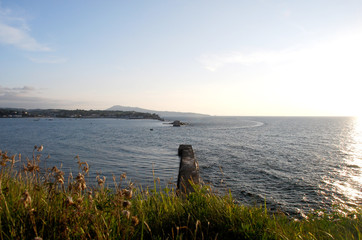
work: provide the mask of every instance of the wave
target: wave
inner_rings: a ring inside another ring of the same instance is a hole
[[[242,129],[255,128],[263,126],[265,123],[257,121],[246,120],[242,120],[249,123],[252,123],[249,125],[245,125],[241,126],[235,125],[224,127],[226,126],[220,127],[211,127],[208,129],[217,130],[233,130]]]

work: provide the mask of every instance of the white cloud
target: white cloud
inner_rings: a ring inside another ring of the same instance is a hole
[[[209,92],[217,92],[218,96],[217,100],[222,99],[229,101],[229,105],[238,108],[243,109],[242,114],[254,114],[254,110],[266,115],[362,115],[361,110],[362,95],[360,94],[362,74],[361,68],[362,60],[362,28],[355,28],[310,43],[278,51],[231,52],[227,53],[203,55],[199,60],[204,68],[217,73],[210,75],[210,84],[216,84],[214,90]],[[252,110],[246,109],[248,106]]]
[[[294,68],[304,68],[309,67],[314,68],[323,67],[322,71],[329,67],[331,72],[336,71],[335,67],[339,68],[344,67],[349,68],[353,66],[360,65],[361,61],[361,55],[362,48],[360,43],[362,40],[362,29],[358,28],[353,31],[340,33],[338,35],[313,43],[277,51],[261,50],[247,53],[243,52],[232,52],[217,54],[208,54],[202,55],[199,59],[199,61],[205,69],[212,71],[220,70],[224,67],[234,64],[244,66],[252,66],[260,64],[266,64],[275,67],[281,67],[293,65]]]
[[[15,96],[24,95],[29,93],[33,93],[37,91],[34,87],[29,86],[19,87],[12,88],[6,87],[4,87],[0,85],[0,96],[4,96],[17,95]]]
[[[220,54],[215,54],[203,55],[199,60],[204,67],[205,68],[211,71],[215,71],[227,65],[232,64],[237,64],[247,66],[264,63],[267,64],[271,64],[280,62],[288,60],[294,52],[290,50],[284,50],[279,52],[275,51],[257,51],[250,53],[235,52]]]
[[[51,49],[47,46],[40,43],[34,38],[30,34],[30,29],[26,23],[26,19],[18,17],[14,17],[9,9],[2,9],[0,5],[0,43],[2,44],[15,46],[16,47],[28,51],[50,51]]]
[[[0,108],[45,108],[43,109],[50,108],[62,108],[73,109],[78,108],[75,106],[80,106],[85,104],[84,102],[67,100],[63,100],[46,97],[44,97],[44,89],[41,89],[30,86],[16,87],[5,87],[0,85]]]

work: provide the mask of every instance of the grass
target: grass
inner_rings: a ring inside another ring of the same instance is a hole
[[[256,207],[247,206],[236,204],[231,195],[221,196],[215,194],[210,186],[194,186],[195,191],[189,194],[179,194],[173,187],[161,189],[156,179],[153,188],[143,189],[132,185],[124,174],[119,177],[113,177],[114,188],[105,188],[106,180],[103,176],[97,176],[98,187],[87,187],[86,176],[89,170],[88,163],[78,160],[78,172],[76,176],[64,176],[64,172],[56,167],[45,169],[40,168],[41,151],[43,147],[35,147],[32,158],[22,162],[21,155],[9,156],[4,152],[0,152],[1,156],[0,161],[1,168],[0,177],[0,239],[362,239],[362,213],[360,209],[353,212],[346,212],[338,211],[331,213],[309,215],[308,218],[297,221],[288,217],[281,213],[276,214],[269,212],[264,206]],[[19,164],[23,165],[20,170]]]

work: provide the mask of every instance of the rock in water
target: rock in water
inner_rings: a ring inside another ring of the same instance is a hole
[[[178,149],[178,154],[180,157],[180,163],[178,179],[177,184],[177,189],[184,193],[188,193],[194,191],[193,187],[190,183],[190,181],[195,184],[199,184],[200,182],[199,171],[199,166],[197,161],[195,157],[193,149],[191,145],[180,145]]]

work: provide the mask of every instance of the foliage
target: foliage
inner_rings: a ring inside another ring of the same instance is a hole
[[[156,114],[152,113],[146,113],[131,111],[123,111],[101,110],[81,110],[79,109],[75,110],[53,109],[28,109],[30,110],[22,109],[4,109],[0,108],[0,118],[5,117],[3,118],[14,117],[34,117],[38,118],[42,117],[69,118],[110,118],[133,119],[145,119],[164,120]]]
[[[78,173],[75,178],[71,174],[66,178],[63,171],[55,167],[47,169],[41,169],[40,164],[42,146],[34,146],[33,158],[22,162],[21,155],[13,156],[8,156],[6,152],[0,152],[0,239],[362,239],[361,210],[347,213],[338,211],[330,214],[318,214],[310,215],[305,219],[297,220],[289,218],[281,213],[275,214],[269,213],[265,207],[253,207],[236,204],[231,195],[219,196],[213,192],[210,186],[194,186],[194,192],[187,194],[182,194],[172,187],[161,189],[156,179],[153,188],[134,187],[132,183],[127,181],[127,177],[124,173],[117,179],[113,177],[114,187],[110,188],[105,187],[106,177],[97,176],[98,186],[93,188],[87,185],[85,178],[89,170],[88,164],[77,158],[78,166]],[[15,167],[20,164],[23,168]]]

